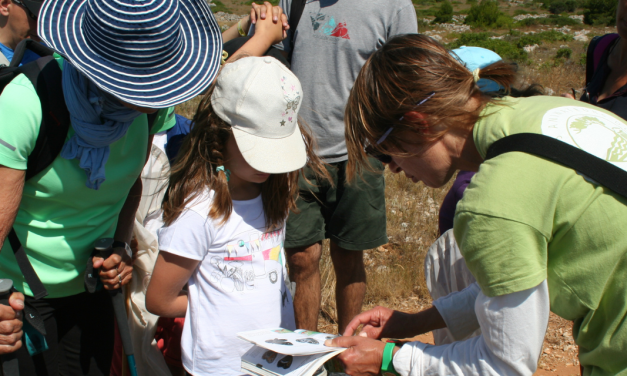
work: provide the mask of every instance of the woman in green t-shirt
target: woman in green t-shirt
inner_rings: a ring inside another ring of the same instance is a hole
[[[484,95],[476,84],[479,78],[488,78],[509,89],[515,77],[514,66],[501,62],[470,72],[433,39],[420,35],[406,35],[392,39],[370,57],[355,82],[346,111],[346,135],[349,154],[349,173],[358,173],[368,167],[366,155],[377,157],[395,173],[405,172],[408,178],[434,188],[444,186],[457,170],[477,171],[456,209],[454,234],[466,263],[478,282],[461,291],[441,298],[436,306],[411,315],[379,307],[356,316],[342,336],[328,344],[351,348],[340,356],[351,375],[373,374],[394,369],[402,375],[442,374],[451,375],[530,375],[536,370],[550,311],[574,322],[573,335],[580,349],[579,359],[586,375],[614,375],[627,373],[627,239],[622,233],[627,225],[627,200],[573,170],[530,154],[512,151],[485,161],[488,148],[498,139],[517,133],[536,133],[556,138],[623,168],[627,155],[627,123],[616,115],[591,105],[559,97],[493,98]],[[398,348],[369,338],[407,338],[446,326],[455,338],[462,338],[480,327],[482,335],[448,345],[432,346],[413,341]],[[350,337],[362,323],[362,337]]]

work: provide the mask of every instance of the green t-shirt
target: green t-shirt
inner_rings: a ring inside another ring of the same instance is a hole
[[[457,208],[454,226],[455,235],[467,264],[486,295],[497,296],[533,288],[547,278],[550,293],[551,311],[575,323],[573,334],[580,349],[580,362],[595,375],[627,374],[627,235],[627,200],[605,188],[590,182],[573,170],[535,156],[519,152],[509,152],[484,162],[472,180]],[[478,151],[484,158],[490,144],[507,135],[525,132],[549,135],[585,150],[623,168],[627,166],[627,124],[612,113],[588,104],[558,97],[534,97],[518,99],[505,98],[497,105],[488,105],[474,129],[473,137]]]
[[[141,114],[132,124],[124,137],[110,145],[110,155],[105,167],[106,179],[98,191],[85,187],[86,173],[79,165],[79,159],[67,160],[58,156],[49,167],[25,183],[22,200],[13,226],[26,251],[30,261],[52,298],[74,295],[85,291],[83,281],[86,265],[96,239],[114,236],[119,213],[132,186],[142,170],[145,160],[149,135],[146,115]],[[35,145],[42,118],[40,102],[33,86],[24,75],[20,75],[6,86],[0,98],[0,165],[19,170],[26,170],[28,158]],[[4,243],[0,255],[0,277],[13,279],[16,288],[27,295],[33,296],[16,263],[8,238]],[[171,128],[175,123],[173,108],[160,110],[151,132],[156,133]],[[67,140],[75,131],[70,127]],[[62,68],[62,58],[56,58]]]

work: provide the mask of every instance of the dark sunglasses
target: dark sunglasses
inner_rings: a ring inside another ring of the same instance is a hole
[[[390,155],[383,153],[378,150],[371,144],[366,146],[364,150],[367,155],[376,159],[380,161],[381,163],[388,164],[392,162],[392,158]],[[375,145],[378,145],[385,141],[385,140],[393,130],[395,127],[391,126],[386,131],[377,141]],[[418,102],[414,107],[414,109],[419,106],[423,104],[435,95],[435,92],[431,92],[427,97]],[[404,115],[399,118],[399,122],[404,120]]]
[[[29,17],[33,19],[35,21],[37,21],[37,15],[34,14],[22,1],[18,0],[12,0],[12,2],[18,5],[24,9]]]

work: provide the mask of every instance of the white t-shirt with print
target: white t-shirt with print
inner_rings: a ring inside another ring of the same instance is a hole
[[[261,196],[247,201],[233,201],[233,211],[228,221],[220,226],[208,217],[214,191],[205,193],[188,205],[178,219],[170,225],[159,230],[159,250],[201,262],[189,280],[189,302],[182,337],[182,361],[185,369],[194,376],[213,375],[240,375],[241,356],[250,348],[250,344],[236,337],[237,332],[274,327],[295,328],[292,298],[285,284],[284,239],[284,227],[268,233],[265,229],[265,220]]]

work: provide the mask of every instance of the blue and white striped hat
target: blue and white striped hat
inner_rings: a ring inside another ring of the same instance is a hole
[[[126,102],[142,107],[163,108],[184,102],[203,92],[214,79],[220,67],[222,44],[220,29],[205,0],[46,0],[39,13],[38,34],[44,42],[64,56],[78,69],[103,90]]]

